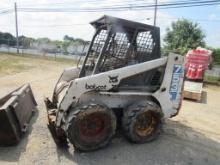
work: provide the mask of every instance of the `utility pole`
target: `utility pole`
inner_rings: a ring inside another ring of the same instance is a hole
[[[155,4],[154,17],[154,26],[156,26],[157,12],[157,8],[158,0],[155,0]]]
[[[15,17],[16,34],[16,42],[17,52],[19,55],[19,46],[18,33],[18,27],[17,14],[17,5],[15,1],[14,5]]]

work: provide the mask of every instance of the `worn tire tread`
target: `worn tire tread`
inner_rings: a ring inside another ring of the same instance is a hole
[[[122,120],[122,126],[125,137],[130,141],[134,143],[142,143],[149,142],[153,140],[157,139],[161,131],[162,127],[162,119],[163,115],[159,106],[155,103],[151,101],[144,101],[146,102],[142,102],[129,106],[126,110],[125,108]],[[154,135],[153,133],[150,137],[144,139],[140,138],[138,138],[136,134],[135,136],[134,134],[131,127],[132,126],[132,122],[135,121],[136,116],[141,112],[145,111],[148,110],[152,110],[158,115],[160,119],[158,125],[157,130],[154,131]]]
[[[89,104],[77,107],[73,110],[70,113],[67,118],[67,122],[66,127],[67,136],[69,140],[73,145],[77,151],[91,151],[96,150],[102,148],[108,144],[115,133],[116,128],[116,118],[113,111],[105,106],[100,104],[91,103]],[[102,106],[101,107],[107,108],[107,112],[111,117],[115,121],[111,121],[111,123],[114,123],[110,126],[112,127],[111,132],[109,132],[107,139],[103,142],[95,146],[90,147],[86,146],[83,146],[83,144],[79,144],[76,142],[75,141],[70,134],[71,131],[70,130],[71,125],[73,124],[79,114],[83,112],[98,106]]]

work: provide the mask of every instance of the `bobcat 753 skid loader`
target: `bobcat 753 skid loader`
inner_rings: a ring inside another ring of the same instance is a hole
[[[96,29],[84,60],[82,66],[65,69],[58,81],[54,90],[52,101],[46,98],[45,102],[47,109],[50,129],[57,142],[62,140],[71,142],[77,150],[90,151],[103,147],[108,143],[114,134],[116,129],[116,125],[120,125],[126,137],[131,141],[137,143],[142,143],[150,141],[157,137],[161,128],[163,118],[168,118],[176,115],[180,108],[182,99],[183,69],[182,65],[183,59],[181,56],[173,54],[162,58],[160,56],[160,37],[159,28],[157,27],[108,16],[104,16],[90,24]]]

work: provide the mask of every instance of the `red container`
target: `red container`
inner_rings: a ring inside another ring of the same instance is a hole
[[[190,79],[203,79],[203,77],[205,69],[207,69],[209,64],[211,53],[211,51],[204,49],[200,48],[196,48],[198,49],[189,50],[185,57],[185,61],[184,64],[186,71],[186,77]]]

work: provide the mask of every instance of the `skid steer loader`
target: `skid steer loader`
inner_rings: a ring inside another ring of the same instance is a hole
[[[81,66],[65,69],[58,81],[54,90],[52,101],[47,98],[45,99],[48,115],[49,127],[56,141],[57,142],[68,141],[73,144],[77,150],[88,151],[98,149],[108,144],[115,132],[117,124],[120,124],[125,136],[131,141],[137,143],[143,143],[156,139],[160,131],[163,118],[168,118],[177,115],[180,108],[182,99],[183,69],[182,65],[183,59],[181,56],[174,54],[161,58],[160,51],[160,33],[158,27],[148,25],[108,16],[104,16],[90,24],[96,29],[89,47],[87,53]],[[122,115],[116,115],[119,110]]]

